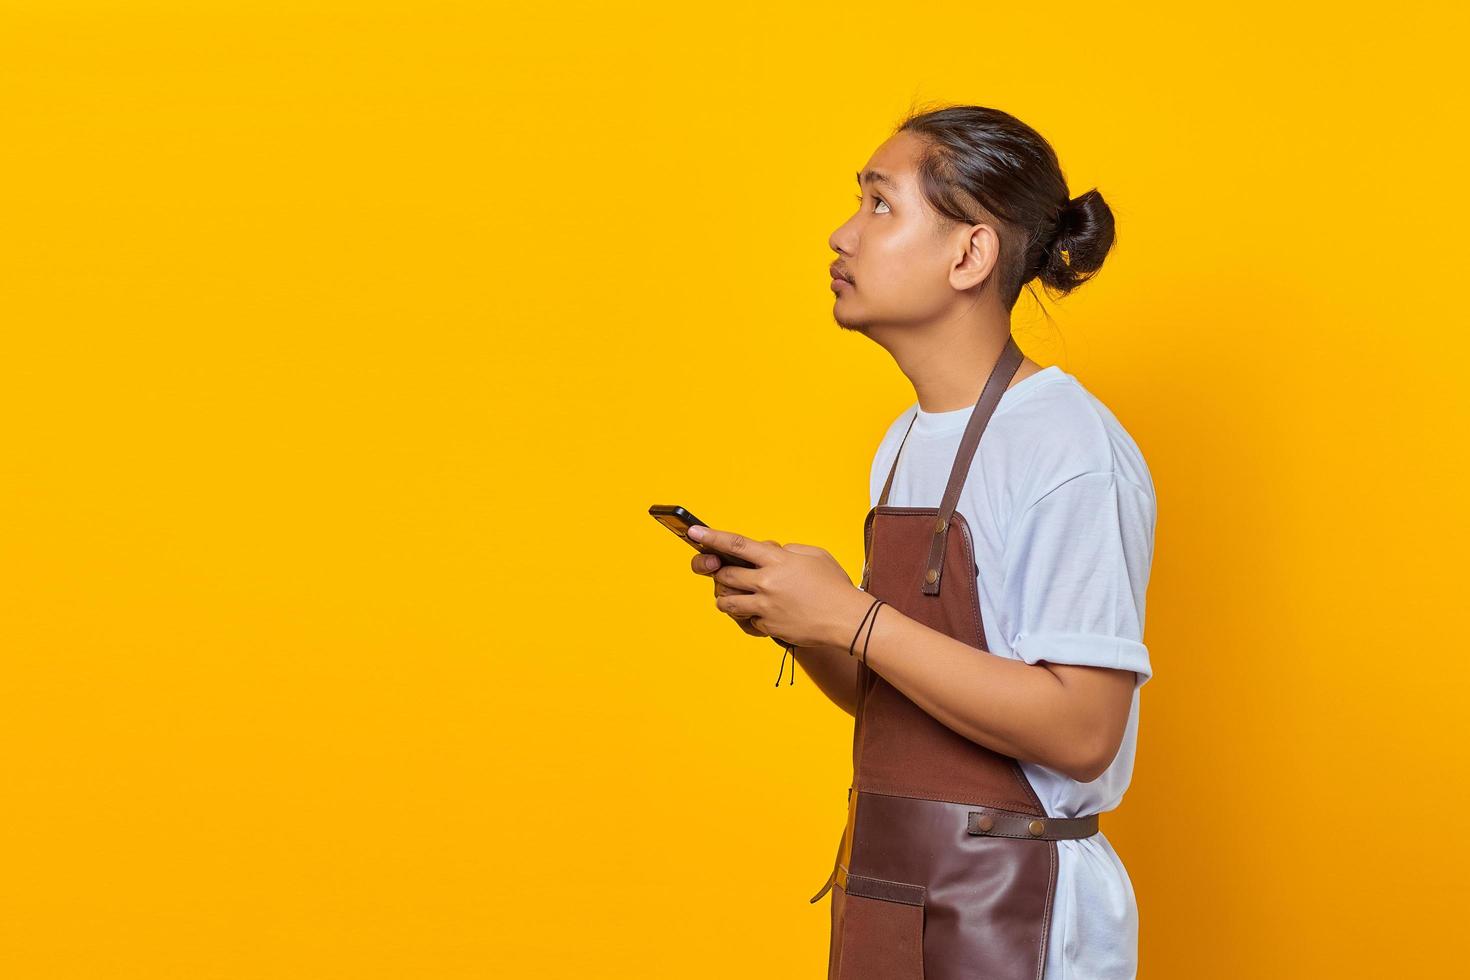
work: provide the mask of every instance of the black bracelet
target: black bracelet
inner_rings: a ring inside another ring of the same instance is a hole
[[[869,622],[868,632],[864,641],[864,646],[861,661],[866,666],[866,660],[868,644],[876,621],[876,614],[877,608],[875,605],[872,618]],[[877,605],[882,605],[886,604],[881,599]]]
[[[862,632],[863,626],[868,622],[869,616],[874,614],[875,610],[884,602],[880,599],[875,599],[860,623],[848,650],[850,656],[855,655],[855,647],[858,637]]]
[[[856,656],[855,648],[858,636],[862,634],[863,626],[868,625],[868,632],[864,640],[864,648],[859,661],[866,665],[867,650],[873,628],[876,622],[876,612],[879,607],[886,604],[883,599],[875,599],[860,623],[848,650],[850,656]],[[794,683],[797,664],[795,654],[796,644],[789,644],[776,638],[772,637],[784,650],[775,685],[779,687],[781,677],[784,673],[786,660],[789,653],[792,660],[792,671],[789,685]]]

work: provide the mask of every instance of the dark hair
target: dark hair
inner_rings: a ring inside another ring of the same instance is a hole
[[[1007,311],[1013,307],[1023,285],[1037,278],[1060,299],[1096,273],[1116,240],[1112,211],[1095,188],[1071,198],[1054,149],[1038,132],[1005,111],[976,105],[961,105],[911,113],[893,132],[909,131],[927,143],[918,167],[922,192],[932,207],[942,216],[965,224],[988,218],[1001,229],[1001,249],[997,267],[999,295]]]

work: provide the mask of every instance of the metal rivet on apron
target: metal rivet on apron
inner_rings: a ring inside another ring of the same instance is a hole
[[[926,581],[931,584],[935,582],[939,576],[938,570],[930,568],[926,573]]]
[[[984,814],[979,817],[977,821],[977,828],[983,831],[989,831],[994,825],[994,820],[990,815]]]
[[[942,518],[937,518],[935,525],[935,533],[942,533],[945,529],[947,525],[947,521]]]
[[[1042,834],[1044,830],[1044,823],[1040,820],[1032,820],[1029,825],[1030,834],[1038,836]]]

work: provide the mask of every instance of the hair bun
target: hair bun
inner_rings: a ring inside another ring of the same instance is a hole
[[[1037,274],[1043,284],[1065,295],[1096,273],[1115,241],[1114,219],[1111,210],[1095,187],[1076,198],[1069,198],[1057,214],[1053,231],[1041,258],[1041,266]]]
[[[1056,221],[1056,225],[1048,245],[1048,251],[1056,251],[1058,244],[1074,233],[1080,216],[1077,198],[1071,198],[1059,211]]]

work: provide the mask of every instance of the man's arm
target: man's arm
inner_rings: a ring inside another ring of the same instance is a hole
[[[820,646],[804,646],[795,648],[795,655],[798,663],[829,699],[850,715],[856,715],[857,676],[859,664],[856,656],[848,654],[846,647]]]
[[[871,635],[865,626],[855,649],[860,656],[867,639],[867,665],[934,718],[970,740],[1013,758],[1046,766],[1084,783],[1099,777],[1117,755],[1126,726],[1136,681],[1135,671],[1073,664],[1026,663],[987,653],[914,620],[885,603],[874,615]],[[848,610],[853,630],[873,601],[868,594],[855,589]],[[844,646],[838,653],[843,659],[849,659]]]

